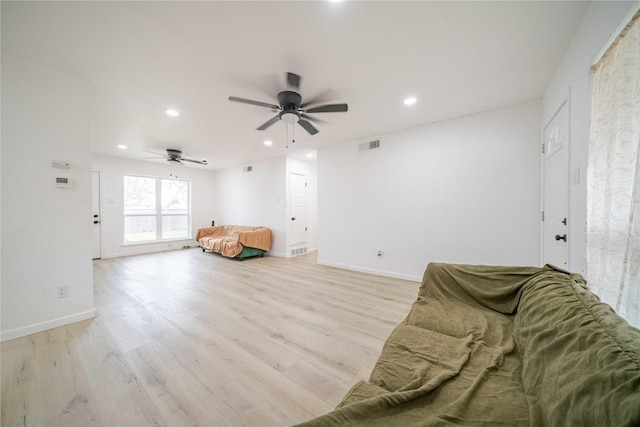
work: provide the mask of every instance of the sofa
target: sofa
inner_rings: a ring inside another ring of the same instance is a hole
[[[261,226],[252,226],[222,225],[218,226],[207,227],[198,229],[196,236],[196,240],[203,252],[208,251],[218,253],[226,257],[233,258],[242,259],[255,256],[262,256],[271,249],[272,239],[272,233],[269,228]]]
[[[548,265],[542,268],[477,266],[431,263],[426,269],[418,296],[406,318],[396,327],[388,338],[368,380],[356,383],[333,411],[299,425],[308,426],[640,426],[640,330],[631,326],[591,292],[582,277]]]

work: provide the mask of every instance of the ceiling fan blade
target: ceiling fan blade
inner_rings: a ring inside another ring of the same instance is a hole
[[[327,104],[335,100],[340,98],[339,94],[333,89],[330,88],[325,90],[319,94],[311,98],[305,98],[305,102],[300,105],[300,108],[304,109],[310,105],[322,105]]]
[[[299,75],[289,72],[288,71],[286,75],[287,83],[288,85],[293,88],[297,91],[299,89],[301,78]]]
[[[335,112],[344,112],[348,111],[348,106],[345,102],[345,104],[334,104],[326,105],[315,107],[305,110],[306,113],[312,113]]]
[[[179,160],[184,161],[199,164],[204,165],[208,165],[208,161],[203,159],[204,160],[196,160],[190,159],[182,158]]]
[[[310,115],[305,113],[300,113],[301,117],[307,120],[318,123],[327,123],[326,121]]]
[[[309,134],[314,135],[318,133],[318,131],[311,123],[306,120],[302,119],[301,118],[298,122]]]
[[[166,156],[145,156],[141,158],[145,159],[163,159],[168,157]]]
[[[262,102],[258,101],[250,100],[242,98],[231,96],[227,99],[230,101],[249,104],[278,110],[280,109],[280,107],[276,105]]]
[[[166,153],[160,153],[144,149],[141,149],[141,151],[142,151],[153,154],[164,157],[166,157]]]
[[[280,120],[280,117],[277,115],[272,118],[255,129],[260,130],[264,130],[266,129]]]

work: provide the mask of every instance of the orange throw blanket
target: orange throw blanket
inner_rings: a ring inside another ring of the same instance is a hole
[[[272,240],[272,233],[269,228],[261,226],[250,226],[224,225],[197,229],[196,239],[202,248],[208,249],[209,251],[219,253],[224,256],[233,258],[239,254],[245,246],[261,249],[266,251],[270,251]]]

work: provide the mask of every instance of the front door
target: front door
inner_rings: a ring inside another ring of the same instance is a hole
[[[568,270],[569,246],[568,232],[569,210],[569,119],[568,102],[565,101],[554,117],[544,129],[543,166],[543,264],[551,264]]]
[[[101,221],[100,214],[100,172],[94,171],[92,173],[92,210],[93,244],[93,259],[97,259],[101,258],[101,230],[100,225]]]

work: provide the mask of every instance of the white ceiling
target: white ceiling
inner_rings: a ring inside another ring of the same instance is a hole
[[[337,4],[326,1],[188,2],[2,2],[2,52],[73,73],[92,83],[92,141],[94,153],[140,159],[148,155],[143,149],[158,151],[175,147],[198,159],[207,158],[211,169],[242,165],[267,157],[287,155],[298,157],[323,146],[377,136],[388,132],[541,98],[588,6],[588,2],[562,1],[504,2],[449,2],[347,1]],[[285,88],[285,75],[289,71],[303,76],[300,92],[304,100],[317,98],[325,103],[348,102],[349,112],[316,114],[324,123],[313,122],[321,132],[311,137],[298,125],[295,130],[296,142],[285,149],[285,124],[280,122],[263,132],[254,129],[274,115],[269,109],[227,101],[230,95],[276,104],[276,94]],[[167,117],[163,111],[172,107],[182,112],[179,118]],[[419,101],[411,107],[403,105],[403,99],[411,94]],[[263,146],[265,138],[274,141],[272,148]],[[117,144],[127,144],[128,150],[118,150]]]

